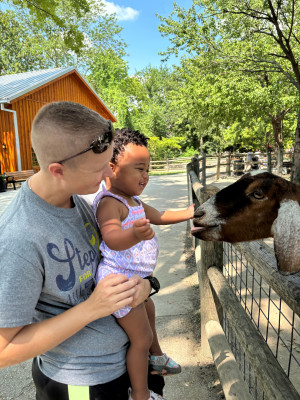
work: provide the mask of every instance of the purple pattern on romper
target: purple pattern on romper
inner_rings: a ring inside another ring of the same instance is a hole
[[[100,261],[97,273],[97,283],[106,276],[112,273],[118,274],[119,273],[124,274],[130,277],[137,274],[143,278],[152,274],[156,265],[159,249],[158,241],[155,235],[153,239],[146,241],[142,241],[128,249],[120,251],[115,251],[110,249],[102,239],[100,246],[100,250],[103,257]],[[127,218],[121,223],[122,229],[127,229],[131,227],[134,221],[145,217],[144,209],[141,202],[137,196],[133,198],[138,202],[138,206],[131,207],[125,199],[106,190],[105,186],[103,184],[101,190],[96,196],[93,204],[94,214],[96,215],[97,206],[102,198],[108,196],[118,199],[120,201],[128,208],[129,212]],[[130,313],[131,307],[127,306],[112,314],[117,318],[121,318]]]

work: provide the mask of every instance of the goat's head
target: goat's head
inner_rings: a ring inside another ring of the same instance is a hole
[[[263,173],[253,176],[247,174],[231,185],[220,191],[197,209],[194,216],[194,226],[191,233],[198,238],[209,241],[219,241],[236,242],[256,240],[273,236],[279,271],[291,273],[297,272],[300,268],[300,187],[270,173]]]

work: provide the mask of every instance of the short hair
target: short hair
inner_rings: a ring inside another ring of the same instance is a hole
[[[67,158],[89,146],[93,140],[102,135],[109,129],[109,122],[102,117],[96,112],[87,107],[75,102],[65,101],[60,101],[47,104],[39,110],[33,121],[31,132],[31,138],[33,150],[34,150],[41,169],[47,169],[50,164],[59,160]],[[74,160],[70,160],[70,165],[74,164],[79,161],[75,157]]]
[[[115,134],[113,146],[113,154],[111,160],[112,163],[116,164],[117,160],[118,157],[120,153],[124,152],[125,148],[125,146],[131,143],[132,143],[138,146],[145,146],[147,149],[148,142],[148,138],[137,130],[133,130],[125,128],[121,128],[123,129],[116,129]]]

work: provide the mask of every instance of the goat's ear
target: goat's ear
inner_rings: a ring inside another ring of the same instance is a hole
[[[275,181],[276,184],[279,189],[285,192],[288,191],[289,186],[289,182],[284,179],[280,177],[277,177],[277,179]]]
[[[296,201],[290,200],[286,200],[281,203],[278,211],[278,215],[272,226],[272,231],[274,238],[274,247],[278,265],[278,268],[281,273],[286,275],[295,273],[300,270],[300,204]]]

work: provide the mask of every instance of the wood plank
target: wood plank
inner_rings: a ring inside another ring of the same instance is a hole
[[[233,354],[220,324],[216,321],[212,320],[207,322],[205,327],[208,340],[213,357],[216,368],[218,372],[223,390],[226,400],[253,400],[252,396],[250,395],[249,390]]]
[[[266,400],[299,400],[300,397],[276,359],[272,352],[245,312],[223,275],[217,267],[211,267],[208,271],[208,276],[214,290],[223,307],[230,324],[236,335],[250,363],[256,377],[261,387],[265,393]]]

